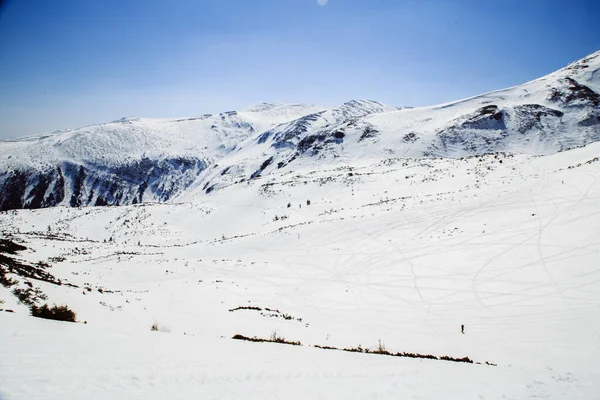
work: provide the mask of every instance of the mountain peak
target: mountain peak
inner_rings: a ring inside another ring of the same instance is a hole
[[[361,116],[370,114],[386,112],[398,110],[398,108],[380,103],[380,102],[370,100],[362,99],[357,100],[351,100],[344,103],[336,109],[344,114],[357,116]]]
[[[112,123],[129,123],[138,121],[141,119],[138,117],[130,116],[126,117],[128,116],[109,122]]]
[[[291,103],[276,103],[262,102],[246,108],[241,111],[244,112],[256,112],[267,113],[275,111],[279,111],[291,109],[308,108],[315,108],[316,106],[311,104]]]
[[[597,72],[600,68],[600,50],[597,51],[589,55],[571,63],[565,67],[557,71],[557,73],[567,73],[570,75],[583,73],[584,75],[587,73],[591,74],[590,78],[593,80],[597,80]]]
[[[260,102],[262,103],[255,104],[251,106],[244,109],[243,111],[252,112],[258,112],[270,110],[279,106],[281,104],[265,102]]]
[[[363,99],[353,99],[342,104],[344,105],[351,106],[370,105],[384,105],[381,103],[373,100]]]

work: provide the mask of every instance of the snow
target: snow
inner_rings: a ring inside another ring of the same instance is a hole
[[[239,141],[244,139],[256,131],[262,131],[276,125],[299,117],[308,113],[319,111],[324,108],[312,105],[290,104],[281,104],[268,107],[253,107],[238,113],[234,112],[175,119],[158,119],[125,117],[106,124],[89,126],[78,129],[2,142],[0,148],[0,168],[9,169],[24,166],[34,166],[41,167],[64,161],[78,163],[107,165],[122,164],[129,160],[136,160],[143,157],[158,158],[170,156],[200,156],[212,160],[220,157],[222,153],[230,150]]]
[[[175,120],[125,118],[108,124],[4,143],[0,147],[1,168],[42,168],[65,162],[97,166],[100,172],[144,157],[167,160],[187,155],[207,161],[206,166],[167,201],[114,207],[64,207],[0,212],[0,233],[28,247],[16,256],[28,263],[48,262],[48,272],[71,287],[10,274],[20,288],[37,287],[48,297],[36,303],[66,304],[77,313],[78,324],[34,319],[8,288],[0,287],[0,308],[15,312],[0,312],[0,399],[159,398],[311,398],[599,399],[600,375],[596,362],[600,356],[600,160],[599,126],[586,121],[599,107],[569,80],[599,91],[600,51],[545,77],[522,85],[435,107],[400,110],[369,100],[351,101],[333,109],[293,104],[260,104],[241,111]],[[473,364],[320,349],[315,346],[375,349],[381,344],[390,352],[471,358]],[[237,335],[267,339],[273,336],[301,342],[302,346],[232,340]]]
[[[32,262],[49,261],[53,275],[80,287],[75,288],[31,281],[48,295],[48,303],[68,304],[86,324],[63,323],[34,319],[3,287],[0,296],[16,313],[0,313],[0,391],[5,399],[106,397],[183,398],[200,395],[206,398],[399,398],[598,398],[600,375],[595,365],[600,354],[600,283],[598,266],[600,217],[598,175],[599,143],[545,157],[497,154],[462,159],[366,159],[348,165],[343,158],[316,165],[304,158],[293,172],[281,170],[250,182],[229,186],[209,197],[182,196],[177,203],[120,207],[68,208],[2,212],[0,229],[31,248],[20,256]],[[495,366],[350,353],[318,349],[313,346],[376,348],[380,340],[389,351],[465,357]],[[273,333],[304,346],[232,341],[234,334],[269,338]],[[244,306],[259,307],[263,310],[230,310]],[[169,332],[150,332],[155,323]]]
[[[248,398],[317,399],[342,398],[352,399],[441,398],[459,399],[472,398],[529,398],[545,395],[552,391],[561,392],[569,398],[585,398],[585,393],[571,375],[549,370],[543,377],[525,368],[508,368],[385,357],[375,355],[346,353],[308,348],[297,348],[274,344],[257,344],[215,339],[201,339],[197,337],[150,332],[134,336],[106,330],[92,329],[88,326],[44,321],[15,315],[0,315],[0,324],[10,327],[0,331],[0,352],[3,362],[0,383],[7,399],[66,399],[70,398],[153,399],[184,399],[193,398],[216,399]]]

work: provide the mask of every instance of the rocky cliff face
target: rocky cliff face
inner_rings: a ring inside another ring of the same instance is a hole
[[[6,172],[0,176],[0,209],[5,210],[22,208],[31,209],[56,206],[60,204],[74,207],[134,204],[145,201],[166,201],[189,186],[206,167],[206,163],[201,159],[179,157],[157,160],[146,158],[126,164],[111,167],[99,165],[84,165],[67,162],[40,170],[32,168]]]

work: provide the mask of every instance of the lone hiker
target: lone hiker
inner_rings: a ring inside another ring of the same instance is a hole
[[[464,327],[465,329],[464,325],[461,325],[461,332],[462,334],[466,333],[464,331]]]

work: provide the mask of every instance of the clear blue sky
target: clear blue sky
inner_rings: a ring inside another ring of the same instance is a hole
[[[0,139],[110,121],[125,116],[160,117],[190,116],[241,108],[260,102],[305,102],[333,106],[351,99],[366,98],[400,106],[432,105],[522,83],[549,73],[600,48],[600,0],[589,0],[329,0],[324,6],[313,0],[8,0],[0,10]]]

